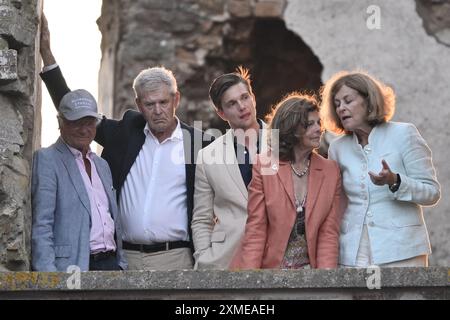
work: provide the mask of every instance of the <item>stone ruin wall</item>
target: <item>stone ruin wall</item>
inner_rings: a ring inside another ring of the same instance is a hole
[[[207,98],[208,85],[220,73],[232,71],[239,64],[251,68],[260,117],[283,95],[292,90],[301,89],[316,90],[335,71],[345,68],[363,67],[394,86],[398,94],[398,109],[395,120],[414,122],[430,144],[441,184],[443,196],[438,206],[425,212],[434,251],[431,261],[431,265],[449,265],[450,250],[448,235],[450,228],[446,214],[450,207],[447,195],[450,184],[447,166],[449,133],[446,121],[449,117],[447,105],[450,97],[449,82],[450,10],[450,0],[361,1],[357,4],[353,1],[336,0],[330,7],[328,1],[247,0],[181,0],[108,0],[103,7],[99,25],[103,35],[102,44],[103,55],[100,76],[99,100],[106,113],[118,118],[125,109],[134,107],[131,81],[142,67],[162,64],[174,70],[183,96],[179,114],[181,119],[192,124],[194,119],[201,119],[205,128],[212,127],[226,128],[215,115]],[[37,73],[40,69],[37,51],[38,17],[41,7],[41,0],[0,0],[0,270],[29,270],[31,213],[29,189],[32,151],[40,147],[40,82]],[[364,24],[367,17],[366,8],[371,4],[379,4],[382,10],[382,29],[371,32],[357,25]],[[380,46],[385,43],[392,44],[380,54]],[[346,48],[352,51],[347,55],[337,54]],[[347,39],[341,38],[348,33],[352,35]]]
[[[120,118],[125,109],[134,108],[134,96],[131,85],[138,72],[145,67],[163,65],[173,70],[179,82],[182,99],[178,114],[181,119],[191,124],[196,120],[202,120],[204,128],[214,127],[224,129],[225,125],[215,114],[208,99],[208,89],[211,82],[218,74],[232,71],[239,63],[251,69],[257,102],[258,115],[262,117],[281,96],[292,90],[315,90],[335,72],[344,69],[364,68],[394,87],[397,93],[398,108],[394,120],[412,122],[416,125],[431,147],[442,188],[442,199],[436,207],[424,211],[431,238],[433,250],[430,265],[450,265],[450,221],[446,215],[450,208],[448,193],[450,182],[448,143],[450,134],[447,122],[449,118],[450,80],[450,0],[363,0],[359,1],[339,0],[215,0],[180,1],[170,0],[111,0],[103,4],[101,17],[98,22],[102,33],[102,59],[99,94],[100,104],[107,114]],[[379,6],[381,15],[381,29],[369,30],[366,24],[368,17],[367,8],[371,5]]]
[[[149,1],[143,0],[133,1],[115,0],[105,2],[102,9],[102,15],[98,22],[102,33],[102,50],[103,54],[100,75],[99,99],[105,113],[118,118],[126,109],[134,108],[134,96],[131,85],[133,79],[142,68],[163,64],[175,72],[182,94],[182,103],[177,115],[189,123],[199,119],[203,120],[203,128],[214,127],[224,129],[225,124],[215,114],[207,98],[209,85],[214,78],[225,71],[233,71],[239,64],[251,68],[254,79],[265,79],[265,83],[254,81],[253,84],[258,103],[258,114],[262,117],[279,98],[280,94],[300,88],[315,90],[321,85],[320,75],[322,67],[319,61],[300,38],[288,30],[280,18],[286,5],[284,1],[206,1]],[[279,79],[278,75],[284,71],[286,79]],[[282,55],[284,59],[273,59]],[[272,64],[270,68],[265,67]]]
[[[36,70],[39,70],[36,59],[36,37],[38,25],[38,13],[41,7],[40,1],[36,0],[20,1],[16,0],[0,0],[0,270],[29,270],[31,214],[30,197],[31,159],[33,150],[40,146],[40,83],[37,79]]]

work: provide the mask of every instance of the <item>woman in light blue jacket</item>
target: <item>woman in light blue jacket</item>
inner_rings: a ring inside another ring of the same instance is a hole
[[[325,126],[329,130],[344,134],[330,144],[329,157],[338,162],[342,173],[343,185],[348,201],[341,225],[339,262],[342,266],[361,267],[376,265],[383,267],[406,266],[427,266],[431,250],[427,229],[423,218],[422,207],[436,204],[440,197],[440,188],[432,162],[431,151],[415,126],[411,124],[388,121],[392,118],[395,108],[395,96],[392,90],[366,73],[360,72],[340,72],[332,77],[322,89],[322,114]]]

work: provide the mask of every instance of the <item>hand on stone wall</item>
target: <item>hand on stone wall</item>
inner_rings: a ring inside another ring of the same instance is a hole
[[[48,27],[48,23],[44,13],[42,13],[41,20],[41,24],[40,45],[40,51],[44,66],[47,66],[56,63],[56,61],[51,50],[50,41],[50,32]]]

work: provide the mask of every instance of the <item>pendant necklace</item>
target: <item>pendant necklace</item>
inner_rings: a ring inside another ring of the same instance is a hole
[[[306,193],[302,201],[300,201],[297,197],[296,195],[295,198],[295,202],[296,212],[299,213],[303,212],[303,208],[306,202]]]

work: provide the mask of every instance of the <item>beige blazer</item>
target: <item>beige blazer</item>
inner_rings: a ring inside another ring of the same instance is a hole
[[[199,151],[197,161],[194,197],[194,204],[192,226],[193,241],[195,250],[194,254],[195,262],[194,269],[227,269],[244,232],[247,216],[248,192],[241,175],[235,154],[232,129],[217,139],[207,147]],[[265,143],[261,143],[261,151],[268,149]],[[267,141],[263,130],[262,142]]]

